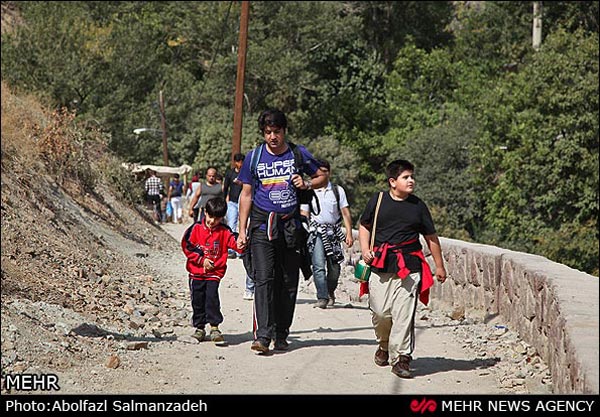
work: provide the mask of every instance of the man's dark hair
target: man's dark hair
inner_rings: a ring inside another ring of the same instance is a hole
[[[207,201],[205,208],[207,214],[213,217],[225,217],[227,210],[227,204],[224,198],[220,197],[214,197]]]
[[[318,164],[320,168],[322,167],[328,169],[326,170],[330,170],[331,169],[329,161],[328,161],[325,159],[318,159]]]
[[[236,153],[233,158],[234,161],[244,161],[245,157],[245,155],[241,153]]]
[[[261,114],[258,119],[258,124],[260,132],[264,134],[264,131],[267,126],[271,127],[275,126],[283,129],[287,129],[287,119],[284,113],[278,110],[274,109],[267,109]]]
[[[387,175],[386,182],[391,178],[395,179],[404,171],[414,171],[414,166],[411,162],[401,159],[393,161],[387,165],[386,170],[386,177]]]

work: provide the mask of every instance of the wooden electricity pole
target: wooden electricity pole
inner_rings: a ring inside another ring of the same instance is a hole
[[[234,110],[234,120],[232,144],[231,163],[232,168],[234,165],[233,158],[235,154],[240,152],[241,148],[241,140],[243,116],[243,103],[244,89],[245,69],[247,45],[247,38],[249,14],[249,1],[242,1],[241,7],[240,26],[239,43],[237,69],[236,88]]]
[[[159,106],[161,118],[162,144],[163,142],[163,162],[164,166],[169,166],[168,158],[167,139],[166,120],[164,106],[163,92],[160,89],[159,94]]]

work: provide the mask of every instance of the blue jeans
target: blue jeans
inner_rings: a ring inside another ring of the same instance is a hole
[[[245,287],[246,291],[251,292],[249,293],[254,293],[255,288],[255,284],[248,274],[246,274]]]
[[[319,234],[316,239],[314,248],[312,254],[312,261],[314,282],[317,290],[317,298],[326,300],[329,298],[329,294],[333,294],[337,287],[341,269],[340,263],[334,262],[326,256],[322,240]]]
[[[227,225],[231,228],[233,232],[238,232],[238,211],[239,213],[238,203],[229,201],[227,204],[227,208],[226,219]]]
[[[234,233],[238,232],[238,218],[239,208],[238,203],[229,201],[227,204],[226,223],[231,229]],[[241,256],[229,248],[228,252],[231,256],[235,254],[238,258]],[[248,290],[248,283],[246,283],[246,287]]]

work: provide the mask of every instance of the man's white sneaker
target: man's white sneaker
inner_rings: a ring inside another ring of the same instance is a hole
[[[253,300],[254,298],[254,293],[250,292],[251,291],[246,291],[243,297],[244,300]]]

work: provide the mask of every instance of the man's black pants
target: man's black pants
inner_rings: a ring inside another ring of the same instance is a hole
[[[253,276],[255,283],[253,329],[255,338],[268,345],[272,339],[281,340],[287,339],[292,322],[295,308],[299,279],[300,255],[298,250],[294,248],[287,248],[283,233],[275,240],[269,241],[265,231],[256,228],[252,233],[250,247],[252,259]]]

